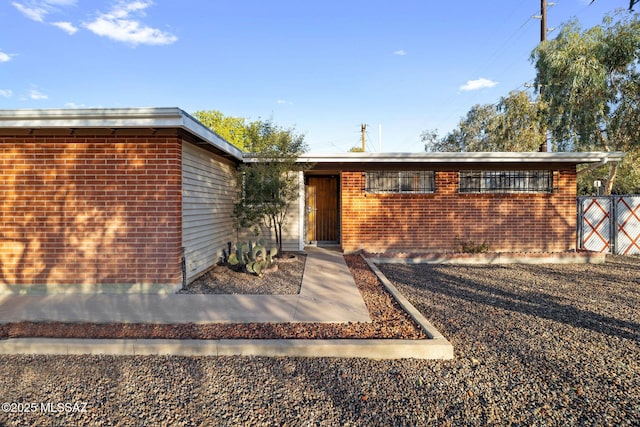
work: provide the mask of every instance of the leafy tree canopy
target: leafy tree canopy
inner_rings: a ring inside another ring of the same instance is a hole
[[[555,39],[543,42],[533,52],[531,57],[537,69],[536,85],[542,89],[541,98],[548,107],[547,124],[552,135],[556,149],[576,151],[635,151],[640,145],[640,22],[637,15],[626,13],[614,16],[606,16],[602,24],[583,31],[575,20],[564,25]],[[618,170],[617,162],[609,166],[609,173],[606,179],[606,193],[611,193]]]
[[[437,131],[426,131],[421,135],[426,151],[439,152],[449,151],[458,152],[491,151],[535,151],[545,141],[543,132],[541,128],[541,118],[544,112],[542,105],[533,101],[527,92],[521,91],[513,91],[506,97],[502,97],[497,105],[489,104],[473,106],[464,118],[460,122],[458,127],[443,137],[439,137]]]
[[[243,118],[227,116],[216,110],[196,111],[193,115],[205,125],[234,145],[247,153],[244,157],[249,161],[240,165],[236,174],[237,197],[234,206],[233,216],[236,230],[250,229],[260,225],[274,231],[276,243],[282,251],[282,232],[286,224],[288,209],[291,203],[297,199],[299,188],[297,172],[305,169],[308,165],[298,162],[299,156],[308,150],[303,135],[297,134],[294,129],[285,129],[268,120],[249,121]]]
[[[220,111],[214,110],[208,110],[204,111],[197,111],[192,115],[203,124],[211,129],[224,139],[245,152],[245,146],[247,142],[247,137],[246,133],[247,127],[246,119],[239,117],[225,116]]]
[[[282,250],[282,233],[286,223],[289,206],[297,199],[299,190],[298,171],[304,170],[308,165],[298,162],[298,157],[308,150],[303,135],[296,134],[293,129],[284,129],[270,121],[252,121],[246,128],[246,136],[245,149],[251,153],[248,157],[251,161],[240,166],[237,174],[238,198],[234,206],[234,217],[237,229],[250,228],[260,224],[274,231],[276,242],[280,251]]]
[[[624,151],[629,154],[620,164],[616,163],[580,174],[579,187],[583,194],[593,193],[593,180],[604,181],[606,194],[640,192],[640,171],[637,163],[640,158],[640,22],[637,14],[620,11],[618,15],[606,16],[602,24],[583,31],[575,20],[563,25],[557,37],[542,43],[532,52],[531,59],[537,68],[536,85],[542,92],[536,103],[525,92],[512,92],[496,105],[475,105],[463,119],[457,128],[441,139],[435,131],[423,132],[422,137],[427,151],[532,151],[545,141],[545,128],[550,133],[553,151]]]

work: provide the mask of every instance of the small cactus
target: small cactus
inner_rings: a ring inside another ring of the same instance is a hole
[[[229,255],[228,259],[228,263],[235,266],[235,265],[239,264],[239,260],[237,255],[235,254],[237,253],[233,253]]]
[[[251,274],[255,274],[260,277],[266,272],[275,270],[277,261],[275,258],[278,252],[277,248],[267,249],[264,245],[264,239],[261,239],[254,245],[251,239],[248,243],[244,242],[239,242],[234,245],[228,242],[229,252],[223,251],[223,257],[228,265],[237,271],[243,270]]]
[[[251,262],[247,264],[246,263],[245,268],[247,272],[252,274],[255,273],[254,268],[254,264],[256,263]]]

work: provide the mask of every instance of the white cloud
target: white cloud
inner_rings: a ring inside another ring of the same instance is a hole
[[[497,82],[483,78],[479,78],[479,79],[467,81],[465,84],[459,87],[459,90],[464,91],[471,91],[494,87],[499,83]]]
[[[11,60],[11,55],[5,53],[1,51],[0,52],[0,63],[7,62]]]
[[[29,0],[23,3],[17,2],[12,2],[12,5],[24,15],[28,18],[38,22],[45,22],[45,17],[50,13],[56,11],[63,6],[71,6],[76,4],[77,0]]]
[[[0,96],[1,96],[5,98],[9,98],[13,96],[13,91],[8,89],[0,89]]]
[[[106,37],[116,41],[127,43],[135,46],[139,44],[154,45],[164,45],[174,43],[178,38],[174,35],[148,26],[136,18],[145,16],[144,10],[153,4],[150,0],[139,0],[135,1],[121,1],[107,13],[99,13],[96,19],[83,25],[97,35]]]
[[[293,102],[287,100],[281,99],[279,99],[275,102],[280,105],[293,105]]]
[[[394,51],[393,54],[399,56],[404,56],[408,53],[406,51],[401,49],[401,50]]]
[[[43,100],[48,99],[48,96],[35,88],[31,88],[28,92],[27,96],[28,96],[29,99],[36,100]]]
[[[55,22],[51,24],[61,29],[70,35],[71,35],[75,34],[78,30],[79,29],[72,24],[73,23],[67,22]]]
[[[16,2],[13,2],[12,5],[28,18],[35,21],[40,22],[44,22],[44,19],[48,12],[47,10],[41,7],[37,6],[28,6],[24,4]]]

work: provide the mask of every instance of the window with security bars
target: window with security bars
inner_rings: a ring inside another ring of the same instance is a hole
[[[434,171],[370,171],[365,173],[366,177],[365,192],[370,193],[382,194],[389,193],[435,193],[435,175]]]
[[[552,171],[544,170],[526,170],[522,171],[459,171],[459,189],[460,193],[551,193],[553,190],[553,175]]]

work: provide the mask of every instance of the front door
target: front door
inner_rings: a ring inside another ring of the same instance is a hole
[[[309,176],[307,182],[307,241],[338,241],[338,176]]]

